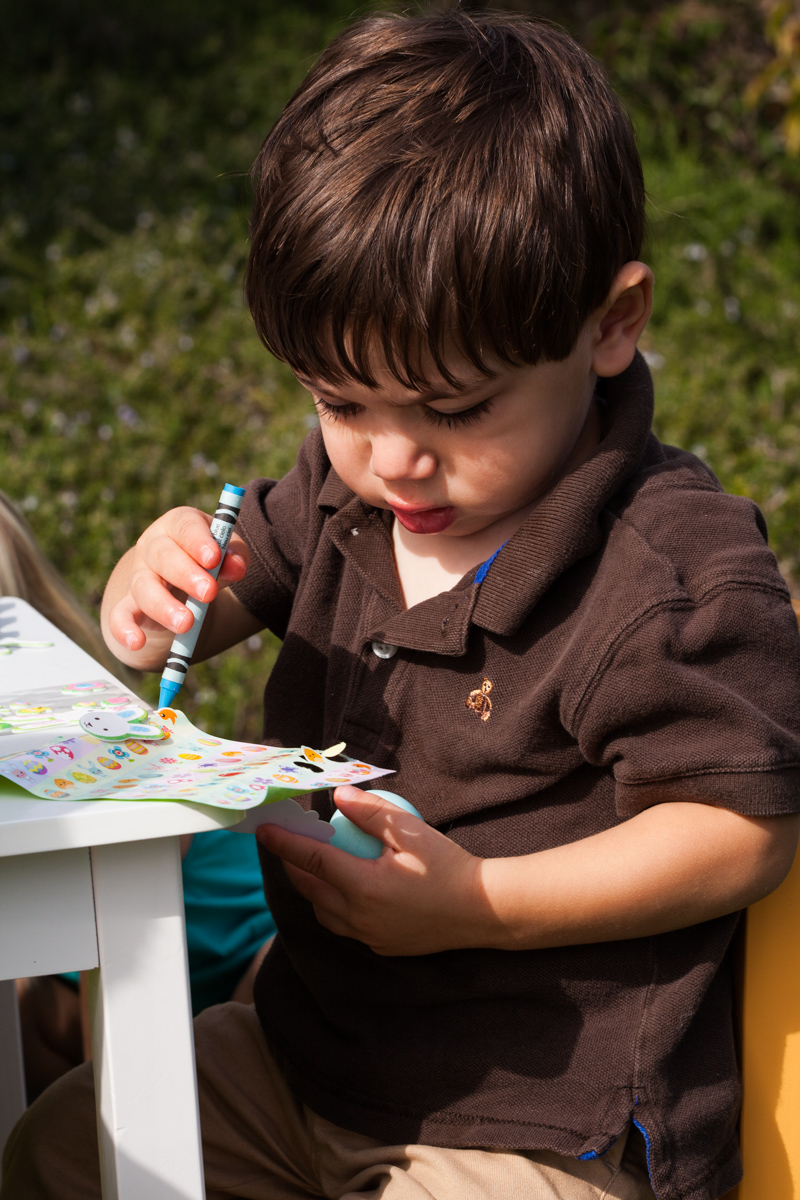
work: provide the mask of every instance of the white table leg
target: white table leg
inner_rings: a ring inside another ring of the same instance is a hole
[[[11,1130],[26,1108],[26,1100],[18,1006],[15,979],[0,980],[0,1081],[0,1155]]]
[[[90,1006],[104,1200],[205,1200],[178,837],[93,847],[91,851],[100,970],[90,975]]]

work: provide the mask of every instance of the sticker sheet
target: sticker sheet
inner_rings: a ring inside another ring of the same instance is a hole
[[[246,809],[263,803],[268,788],[295,789],[298,794],[347,783],[360,783],[393,773],[341,754],[341,745],[324,752],[307,747],[288,749],[243,743],[214,737],[194,727],[184,714],[165,707],[149,718],[151,723],[160,726],[160,740],[146,740],[132,736],[101,738],[80,727],[77,734],[58,740],[32,738],[29,751],[0,758],[0,774],[42,799],[79,800],[114,798],[129,800],[186,800],[218,807]]]
[[[17,693],[6,693],[0,696],[0,749],[3,735],[38,731],[56,727],[78,727],[82,715],[89,710],[116,710],[136,703],[135,699],[119,685],[106,680],[89,680],[58,687],[31,689]]]

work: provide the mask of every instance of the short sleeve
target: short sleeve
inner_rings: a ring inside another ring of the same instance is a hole
[[[316,500],[329,468],[319,432],[315,430],[303,443],[296,464],[282,480],[256,479],[248,483],[237,529],[251,551],[251,561],[245,578],[232,586],[232,590],[241,603],[279,637],[283,637],[291,614],[292,605],[307,554],[318,538],[322,519]]]
[[[658,802],[692,799],[725,807],[750,816],[800,812],[800,635],[788,597],[776,588],[731,584],[717,589],[702,602],[667,602],[640,616],[616,637],[575,711],[575,732],[585,760],[613,771],[618,814],[626,818]]]

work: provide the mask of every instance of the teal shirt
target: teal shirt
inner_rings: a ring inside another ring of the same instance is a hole
[[[194,1015],[211,1005],[227,1001],[257,950],[276,930],[265,900],[256,844],[254,835],[216,830],[195,835],[182,868],[192,1006]],[[77,984],[78,972],[61,976]]]
[[[183,881],[192,1005],[194,1015],[211,1005],[227,1001],[259,947],[275,933],[275,925],[265,901],[262,878],[254,835],[217,830],[196,835],[183,862]]]

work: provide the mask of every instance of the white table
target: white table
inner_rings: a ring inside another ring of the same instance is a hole
[[[179,836],[235,825],[245,814],[183,803],[114,801],[65,802],[36,800],[0,778],[0,1147],[25,1105],[14,978],[89,969],[90,1010],[104,1200],[205,1200],[191,1014],[179,844]],[[0,658],[0,693],[112,676],[22,600],[0,598],[0,635],[55,642],[52,649],[20,649]],[[0,737],[0,756],[26,749],[31,734]]]

